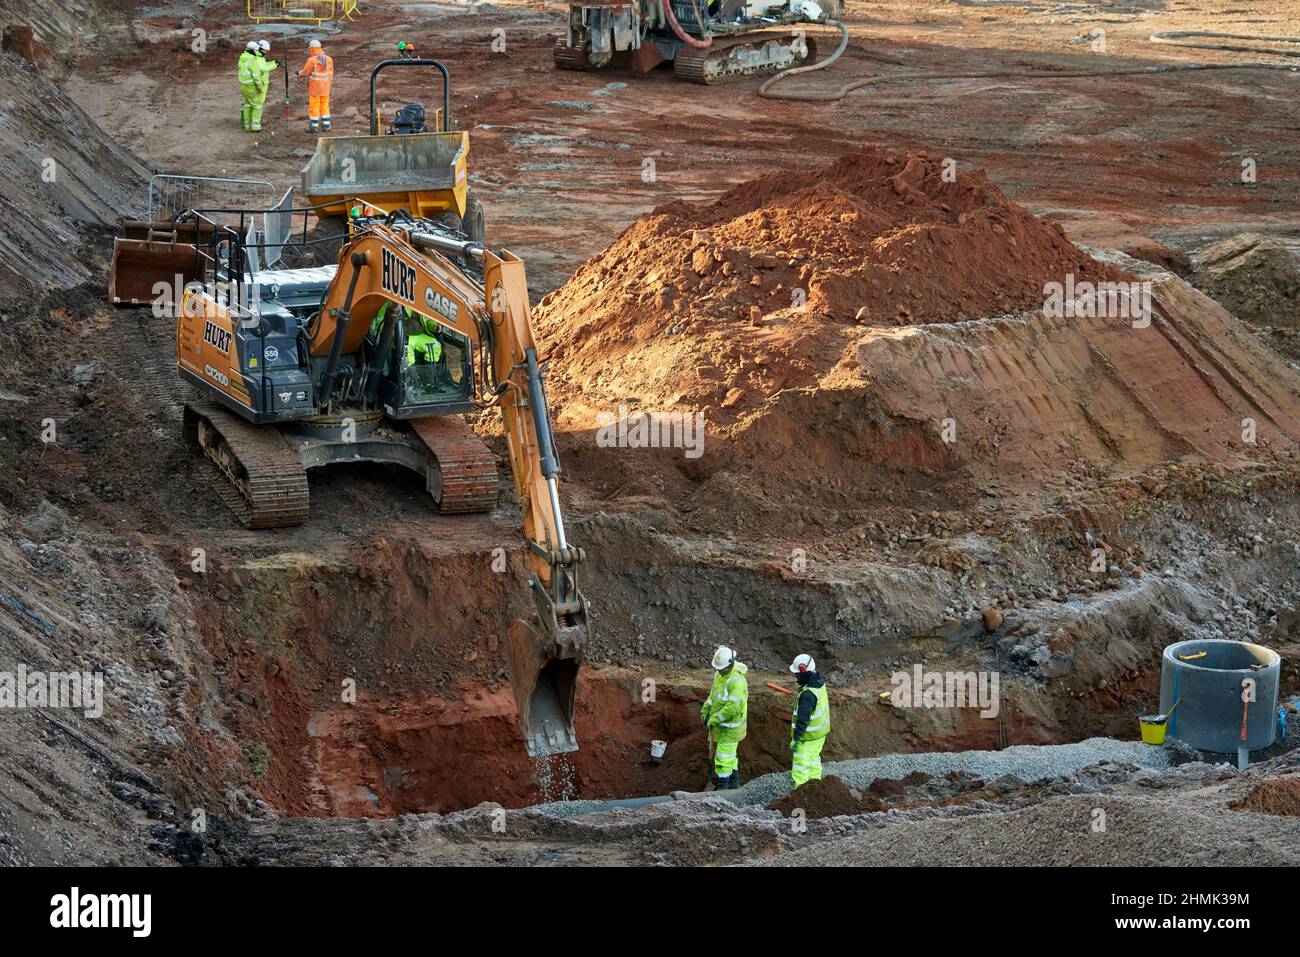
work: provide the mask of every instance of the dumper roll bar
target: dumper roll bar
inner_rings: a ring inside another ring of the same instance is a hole
[[[375,136],[380,135],[379,122],[379,115],[377,111],[376,84],[379,72],[391,66],[433,66],[441,73],[444,82],[443,95],[443,124],[446,129],[437,132],[444,132],[450,129],[450,83],[449,72],[442,62],[431,59],[391,59],[380,62],[372,71],[370,78],[370,135]]]

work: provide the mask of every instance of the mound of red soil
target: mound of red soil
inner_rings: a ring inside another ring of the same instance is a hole
[[[779,388],[810,384],[837,360],[843,344],[837,327],[859,325],[889,326],[959,321],[1041,307],[1044,285],[1072,273],[1080,281],[1117,275],[1073,246],[1058,228],[1008,200],[983,172],[954,172],[928,156],[867,150],[815,170],[773,173],[734,188],[711,205],[669,204],[638,220],[604,253],[585,264],[565,286],[543,299],[535,313],[539,329],[571,380],[607,387],[613,395],[686,403],[739,413]]]
[[[626,238],[647,241],[638,251],[669,254],[651,238],[661,236],[683,264],[674,279],[690,284],[693,272],[704,295],[719,300],[710,310],[725,321],[725,306],[755,304],[767,311],[766,281],[755,287],[743,269],[724,270],[723,263],[740,259],[730,251],[747,250],[746,258],[788,280],[790,289],[806,289],[808,307],[829,317],[881,324],[943,322],[1039,306],[1044,282],[1069,272],[1087,278],[1107,271],[1065,239],[1060,227],[1043,221],[1009,200],[979,171],[959,174],[930,157],[867,151],[806,174],[776,173],[733,188],[712,206],[701,209],[680,203],[656,211],[665,218],[633,229]],[[689,257],[682,255],[680,225],[692,228]]]
[[[1010,201],[980,171],[951,175],[940,159],[868,150],[816,170],[770,174],[735,188],[710,205],[670,204],[639,220],[534,310],[567,469],[603,500],[670,502],[697,525],[750,533],[858,526],[879,518],[882,502],[911,509],[968,511],[989,488],[1028,507],[1089,481],[1133,476],[1170,459],[1237,460],[1291,446],[1300,436],[1300,378],[1209,300],[1165,273],[1146,286],[1146,319],[1114,310],[1104,314],[1047,309],[1047,287],[1132,281],[1130,277],[1080,251],[1055,227]],[[1254,446],[1241,441],[1243,409],[1260,425]]]
[[[786,817],[792,816],[796,809],[801,809],[807,818],[815,819],[885,810],[887,806],[877,798],[852,789],[841,779],[833,775],[809,782],[769,804],[767,809],[780,811]]]
[[[1283,777],[1267,778],[1255,785],[1245,798],[1230,805],[1232,810],[1243,810],[1279,816],[1300,816],[1300,775],[1291,775]]]

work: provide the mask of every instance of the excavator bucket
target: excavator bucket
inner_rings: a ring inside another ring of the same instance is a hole
[[[529,755],[536,757],[579,750],[573,723],[579,667],[578,649],[582,636],[580,627],[560,627],[554,640],[547,640],[537,628],[522,620],[514,620],[507,635],[509,668],[512,688]]]
[[[115,239],[109,286],[109,301],[115,305],[137,305],[150,304],[158,298],[156,284],[165,283],[171,289],[180,290],[193,280],[201,283],[206,280],[202,258],[196,255],[195,241],[201,234],[193,227],[164,222],[154,223],[132,221],[124,224],[124,237]]]
[[[172,284],[176,275],[183,277],[179,287],[183,289],[186,283],[194,279],[196,257],[194,247],[186,244],[166,244],[120,238],[115,240],[109,287],[109,301],[115,305],[140,305],[152,303],[156,299],[155,284],[161,282]]]

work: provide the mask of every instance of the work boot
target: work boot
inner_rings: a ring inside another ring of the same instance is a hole
[[[322,131],[329,131],[331,126],[329,117],[322,120]]]
[[[318,126],[317,121],[313,120],[309,122],[308,127],[308,131],[312,133],[318,132]]]

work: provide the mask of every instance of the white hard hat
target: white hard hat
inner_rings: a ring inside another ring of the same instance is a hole
[[[730,666],[735,661],[735,655],[732,649],[725,646],[719,646],[715,652],[710,665],[716,670],[721,670]]]
[[[309,44],[309,48],[312,49],[321,48],[321,41],[317,40],[312,40]]]
[[[790,673],[816,672],[816,664],[811,655],[805,654],[801,654],[795,657],[789,668]]]
[[[258,43],[254,40],[250,40],[246,45],[245,49],[248,51],[254,51],[258,49]]]
[[[268,52],[271,50],[271,46],[267,40],[260,40],[258,43],[259,48],[264,52]]]

